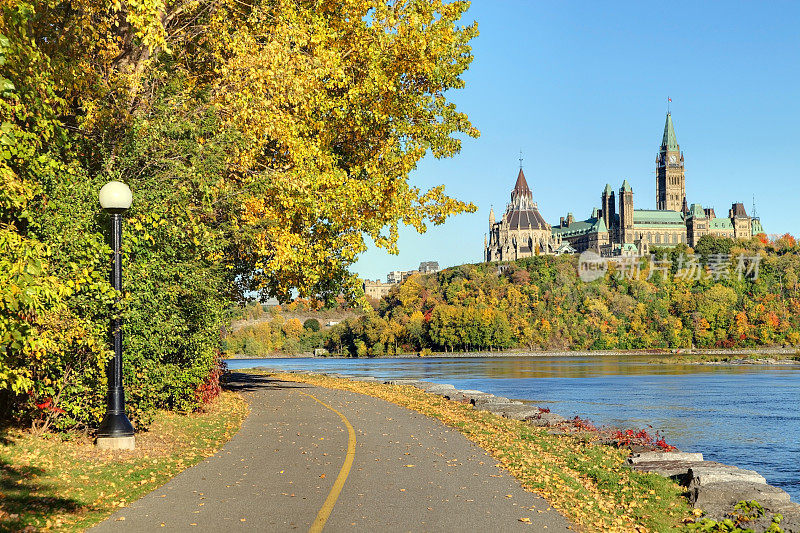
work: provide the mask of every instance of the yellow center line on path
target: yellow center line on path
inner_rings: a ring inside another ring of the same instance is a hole
[[[338,415],[347,427],[349,433],[347,454],[345,460],[335,481],[326,499],[318,513],[315,520],[309,529],[309,533],[318,533],[322,531],[331,513],[341,491],[348,476],[354,460],[356,440],[355,432],[353,427],[347,418],[337,410],[318,399],[314,396],[305,392],[297,391],[301,394],[308,396],[317,402]]]

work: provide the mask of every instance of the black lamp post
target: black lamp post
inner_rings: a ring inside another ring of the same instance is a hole
[[[107,411],[97,433],[97,447],[107,449],[134,449],[135,445],[134,430],[125,413],[124,388],[122,378],[122,342],[121,321],[116,315],[111,322],[111,331],[114,348],[114,357],[108,362],[106,370],[108,382]],[[118,181],[111,181],[102,187],[99,194],[99,200],[103,209],[110,214],[111,226],[111,240],[113,252],[113,265],[111,279],[114,289],[121,292],[122,286],[120,246],[122,231],[122,215],[132,204],[132,194],[128,186]],[[115,315],[117,310],[115,305]]]

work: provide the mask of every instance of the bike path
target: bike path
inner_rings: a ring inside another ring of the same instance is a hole
[[[116,513],[91,531],[250,531],[378,531],[567,531],[570,524],[540,496],[527,492],[481,448],[434,419],[367,395],[278,380],[265,375],[233,374],[232,387],[241,391],[252,409],[238,433],[215,455],[178,475],[163,486]]]

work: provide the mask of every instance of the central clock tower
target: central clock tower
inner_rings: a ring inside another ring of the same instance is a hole
[[[685,172],[683,155],[677,142],[672,121],[671,114],[667,114],[662,143],[656,159],[656,208],[660,210],[683,211],[685,204]]]

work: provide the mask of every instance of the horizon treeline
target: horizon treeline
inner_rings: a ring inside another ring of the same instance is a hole
[[[642,269],[634,276],[612,269],[600,279],[586,283],[578,277],[578,256],[537,256],[512,262],[468,264],[443,270],[437,274],[412,276],[377,303],[375,312],[352,318],[325,331],[325,346],[333,353],[361,356],[437,351],[471,351],[519,348],[530,350],[672,349],[679,348],[738,348],[762,346],[800,345],[800,250],[795,239],[789,234],[769,242],[763,234],[748,241],[734,241],[724,238],[704,237],[693,250],[683,245],[672,249],[652,250],[658,260],[669,260],[669,271]],[[679,275],[679,267],[692,253],[698,256],[700,279]],[[749,270],[757,267],[758,277],[737,275],[740,258]],[[730,259],[723,270],[716,266],[714,275],[705,270],[721,257]]]

